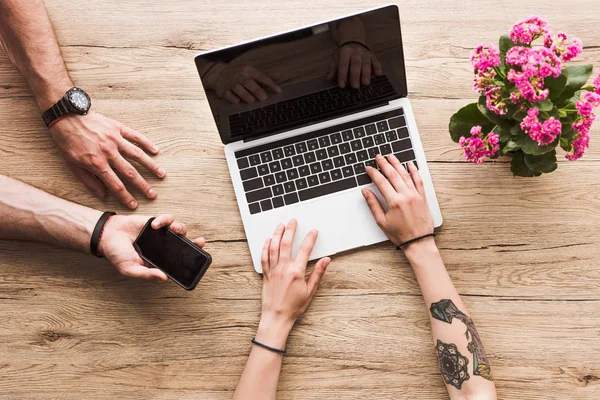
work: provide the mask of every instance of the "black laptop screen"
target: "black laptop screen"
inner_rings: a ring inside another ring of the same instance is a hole
[[[407,96],[405,72],[398,8],[394,5],[348,17],[197,56],[195,62],[223,143],[260,137],[339,117],[385,104],[391,100]]]

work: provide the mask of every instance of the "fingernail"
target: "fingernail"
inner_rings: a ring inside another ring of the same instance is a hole
[[[156,191],[152,188],[148,190],[148,195],[150,198],[154,198],[155,197],[157,193],[156,192]]]
[[[296,220],[292,218],[289,222],[289,224],[295,224],[296,222]]]
[[[280,87],[276,87],[276,91],[277,93],[281,93],[281,91],[282,91]]]
[[[367,189],[363,189],[361,192],[364,198],[366,199],[368,196],[368,194],[366,190]]]
[[[152,150],[155,154],[156,153],[159,151],[159,148],[155,145],[152,146]]]
[[[344,87],[346,83],[346,82],[342,80],[340,81],[339,82],[339,86],[343,88]]]
[[[387,157],[394,160],[396,160],[398,159],[394,156],[396,155],[391,154]]]
[[[159,168],[158,171],[158,175],[162,177],[164,177],[166,175],[166,171],[162,168]]]
[[[312,229],[311,228],[310,233],[316,233],[314,234],[318,233],[318,230],[316,229]]]
[[[411,166],[415,166],[414,162],[413,161],[409,161],[409,163]]]
[[[372,169],[372,167],[370,166],[366,166],[366,170]]]
[[[377,154],[376,157],[376,159],[380,160],[381,158],[382,160],[382,155],[381,154]]]
[[[137,202],[134,200],[130,201],[129,204],[130,208],[132,208],[132,209],[137,207]]]

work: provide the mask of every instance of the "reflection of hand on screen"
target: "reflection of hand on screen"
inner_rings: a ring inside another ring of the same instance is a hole
[[[352,42],[350,43],[342,44],[334,53],[328,68],[327,79],[332,80],[337,77],[338,84],[341,88],[345,88],[349,79],[351,87],[358,89],[361,85],[366,86],[370,85],[371,81],[371,74],[378,76],[383,73],[381,64],[368,47],[358,42]]]
[[[207,72],[205,78],[205,86],[214,91],[218,98],[224,99],[233,104],[238,104],[242,102],[250,104],[256,101],[265,101],[268,97],[267,89],[273,93],[280,93],[281,89],[276,82],[280,76],[276,73],[265,73],[257,69],[250,65],[236,65],[232,66],[229,64],[219,63],[212,67]]]

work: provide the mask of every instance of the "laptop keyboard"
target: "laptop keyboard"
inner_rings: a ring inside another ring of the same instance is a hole
[[[350,189],[372,183],[365,171],[366,166],[376,167],[375,158],[376,154],[386,155],[393,154],[404,164],[412,160],[418,167],[403,110],[398,109],[347,123],[238,151],[235,154],[250,213],[254,214],[312,199],[329,194]]]
[[[370,86],[359,89],[346,88],[342,89],[337,86],[332,88],[291,99],[237,114],[229,115],[230,133],[234,137],[250,134],[255,134],[309,122],[314,119],[318,119],[328,115],[333,115],[348,111],[351,107],[364,105],[368,103],[396,95],[396,92],[386,76],[373,76]]]

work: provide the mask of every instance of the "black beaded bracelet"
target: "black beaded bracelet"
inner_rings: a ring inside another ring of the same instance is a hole
[[[351,40],[353,41],[348,41],[343,43],[338,46],[338,49],[346,45],[351,44],[356,44],[361,46],[370,51],[371,51],[369,47],[365,44],[359,41],[357,41]]]
[[[112,216],[117,214],[114,212],[104,212],[98,221],[93,231],[90,242],[90,250],[92,254],[100,258],[104,257],[98,253],[98,248],[103,231],[105,225],[108,219]]]
[[[409,240],[402,243],[395,248],[398,250],[407,245],[425,238],[430,237],[434,237],[437,235],[434,233],[428,233],[430,234],[423,235]]]
[[[286,354],[286,350],[284,349],[279,349],[266,345],[255,340],[255,338],[252,338],[251,341],[254,344],[264,348],[271,351],[281,354]]]

